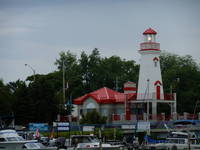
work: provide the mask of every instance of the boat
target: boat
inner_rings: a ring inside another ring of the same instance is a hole
[[[171,132],[169,136],[166,140],[159,143],[160,142],[153,144],[149,144],[148,147],[153,150],[200,150],[200,144],[199,144],[195,134],[190,132],[186,132],[178,131],[180,132],[175,131],[177,132]]]
[[[15,130],[9,129],[3,129],[5,130],[0,130],[0,149],[7,150],[22,150],[23,147],[25,143],[30,142],[25,140],[20,136],[19,136]]]
[[[58,148],[56,147],[47,147],[45,146],[41,143],[37,142],[37,140],[26,140],[18,134],[15,130],[11,129],[2,129],[4,130],[0,130],[0,150],[2,149],[3,150],[55,150]]]
[[[102,149],[103,150],[117,150],[123,148],[119,145],[113,145],[106,143],[101,143],[97,137],[92,135],[73,135],[70,139],[70,145],[66,146],[68,147],[67,150],[96,150]]]
[[[57,150],[57,147],[49,147],[45,146],[41,143],[37,142],[28,142],[30,143],[25,143],[23,147],[23,150]]]

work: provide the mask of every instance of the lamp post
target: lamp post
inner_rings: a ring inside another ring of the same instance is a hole
[[[172,117],[173,112],[176,113],[177,113],[177,105],[176,107],[177,104],[176,103],[178,91],[177,85],[179,84],[180,80],[180,79],[178,76],[176,79],[172,80],[172,83],[171,82],[170,87],[170,99],[175,101],[172,103],[173,102],[169,103],[170,107],[171,115]],[[173,93],[173,88],[176,89],[174,94]],[[174,81],[175,83],[173,87],[173,84],[172,84]],[[174,95],[175,94],[175,97]]]
[[[148,123],[149,120],[149,81],[151,80],[147,79],[147,119],[146,117]]]
[[[34,82],[35,80],[35,71],[29,64],[25,64],[25,66],[29,67],[33,72],[34,77],[33,75],[34,78]]]
[[[62,65],[63,73],[63,103],[65,106],[65,61],[63,61],[63,67]]]

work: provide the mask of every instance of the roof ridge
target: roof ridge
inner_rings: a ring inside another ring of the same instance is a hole
[[[107,99],[109,99],[109,94],[108,96],[107,88],[105,86],[104,89],[106,93]]]

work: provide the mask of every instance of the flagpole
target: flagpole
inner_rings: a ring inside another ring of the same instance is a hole
[[[65,65],[64,62],[66,61],[63,61],[63,106],[65,103]]]

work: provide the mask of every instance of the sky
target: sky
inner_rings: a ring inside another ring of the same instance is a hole
[[[187,55],[191,55],[197,63],[200,63],[200,0],[0,0],[0,78],[6,83],[18,80],[24,80],[33,73],[32,69],[24,65],[27,64],[33,68],[37,74],[46,74],[54,71],[57,69],[54,63],[59,57],[60,52],[69,50],[78,56],[83,50],[89,55],[94,48],[98,48],[102,57],[108,57],[116,55],[127,60],[134,60],[138,63],[140,62],[139,45],[143,40],[143,32],[150,27],[157,31],[157,40],[161,45],[161,50],[182,56]]]

